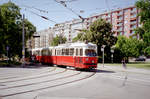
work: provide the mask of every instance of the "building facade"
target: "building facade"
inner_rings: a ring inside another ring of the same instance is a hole
[[[49,47],[50,45],[50,41],[51,43],[54,36],[53,32],[51,28],[50,28],[48,29],[47,29],[40,31],[34,33],[32,39],[31,38],[32,44],[31,43],[32,47],[32,48],[36,48]]]
[[[121,9],[113,10],[115,11],[108,12],[98,15],[87,18],[85,20],[86,27],[89,28],[90,24],[99,18],[105,19],[106,21],[111,23],[112,25],[112,31],[116,32],[115,33],[114,36],[123,35],[127,37],[133,36],[135,34],[134,31],[135,28],[140,26],[139,21],[139,17],[137,16],[138,12],[138,9],[135,7],[134,6],[130,7]]]
[[[127,37],[134,36],[136,37],[134,30],[135,28],[140,26],[139,22],[139,18],[137,17],[138,11],[139,10],[135,7],[133,6],[131,7],[120,9],[114,10],[109,12],[105,12],[105,13],[89,17],[84,19],[84,21],[80,19],[76,19],[57,24],[56,23],[54,27],[41,31],[35,33],[37,34],[35,35],[39,35],[39,38],[34,38],[34,46],[35,48],[46,47],[50,46],[50,42],[52,41],[53,37],[55,37],[57,35],[61,35],[65,37],[66,37],[68,42],[71,42],[73,38],[77,36],[78,33],[80,33],[80,30],[85,29],[89,29],[90,25],[96,20],[100,18],[104,19],[112,24],[112,31],[114,31],[114,36],[123,35]]]

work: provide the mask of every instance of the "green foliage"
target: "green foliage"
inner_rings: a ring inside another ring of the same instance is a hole
[[[126,58],[131,57],[137,57],[141,55],[142,54],[142,50],[144,45],[144,42],[142,41],[140,41],[135,38],[127,38],[123,36],[119,36],[118,39],[117,44],[116,42],[116,47],[118,50],[119,48],[121,52],[123,57],[128,57]]]
[[[140,40],[141,38],[144,42],[145,46],[144,47],[144,51],[146,56],[150,55],[149,51],[147,54],[147,48],[149,48],[150,46],[150,0],[140,0],[138,1],[137,1],[135,5],[136,5],[136,7],[140,10],[139,14],[140,18],[140,22],[142,23],[142,27],[136,29],[135,32],[140,35]]]
[[[79,34],[74,38],[73,38],[72,42],[83,41],[89,40],[88,35],[91,31],[89,30],[84,29],[79,32],[81,33],[77,33]]]
[[[147,21],[147,19],[150,19],[150,0],[140,0],[136,2],[135,5],[136,7],[140,9],[140,14],[139,12],[140,19],[141,24],[142,23]]]
[[[136,27],[138,28],[134,29],[136,35],[139,35],[139,38],[142,39],[143,39],[143,36],[144,32],[143,28],[139,27]]]
[[[90,41],[98,45],[99,46],[106,45],[107,46],[111,46],[115,44],[117,39],[118,38],[116,38],[112,35],[115,34],[111,31],[112,29],[112,28],[111,24],[102,19],[98,19],[97,21],[93,22],[93,23],[90,27],[90,32],[87,33],[87,37],[89,40]]]
[[[104,20],[103,19],[99,19],[95,21],[90,25],[90,26],[89,30],[82,30],[81,33],[78,34],[77,37],[74,38],[73,41],[79,41],[77,40],[83,41],[88,40],[90,42],[97,44],[98,48],[98,55],[100,58],[102,54],[101,50],[101,46],[103,45],[106,45],[105,52],[105,62],[110,62],[111,60],[111,54],[110,50],[111,46],[112,46],[116,43],[117,39],[117,38],[112,35],[115,34],[111,31],[112,29],[112,25]],[[101,57],[99,61],[100,63],[101,61]]]
[[[64,43],[68,40],[66,38],[61,35],[56,35],[55,39],[54,37],[53,40],[51,43],[52,46],[56,46],[60,44]]]
[[[78,35],[74,38],[73,38],[72,42],[76,42],[81,39],[82,41],[81,37],[82,39],[83,33],[78,33]]]
[[[76,35],[78,36],[74,38],[73,41],[82,40],[82,41],[87,40],[90,42],[97,44],[98,48],[98,55],[101,55],[101,50],[100,50],[102,45],[105,45],[109,47],[109,48],[116,43],[117,39],[117,38],[112,35],[115,34],[111,31],[112,29],[112,28],[111,24],[102,19],[99,19],[97,20],[90,25],[90,29],[88,30],[82,30],[80,34]],[[108,55],[110,52],[109,50]]]
[[[146,48],[145,47],[144,52],[148,55],[150,55],[150,46]]]
[[[6,54],[6,48],[8,45],[9,49],[9,57],[12,57],[18,55],[21,57],[22,51],[22,17],[20,13],[20,8],[18,6],[11,2],[7,2],[9,3],[6,3],[2,5],[0,5],[0,46],[1,44],[0,49],[0,54]],[[24,41],[27,41],[36,30],[36,28],[26,19],[24,23],[25,23],[25,27],[26,31],[25,29],[26,34],[25,36],[26,40]]]

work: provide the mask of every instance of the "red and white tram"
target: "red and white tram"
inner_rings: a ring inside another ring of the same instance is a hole
[[[41,63],[53,64],[58,65],[65,66],[76,67],[74,68],[84,69],[97,68],[97,48],[96,44],[89,43],[85,43],[78,42],[74,43],[62,44],[54,47],[42,48],[34,49],[32,50],[32,54],[36,56],[36,60]]]

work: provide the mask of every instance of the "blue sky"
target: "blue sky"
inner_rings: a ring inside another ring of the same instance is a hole
[[[54,22],[60,23],[74,19],[76,19],[79,17],[73,13],[61,5],[62,4],[57,3],[53,0],[11,0],[13,2],[18,5],[20,6],[18,7],[22,8],[21,12],[23,14],[24,12],[26,18],[31,22],[32,22],[32,24],[36,26],[37,30],[37,31],[46,29],[55,25],[56,24],[52,22],[44,19],[38,16],[38,15],[41,15],[47,17],[51,20],[56,21]],[[112,9],[122,8],[127,7],[135,5],[133,4],[138,0],[73,0],[75,1],[66,3],[68,7],[72,9],[77,13],[81,15],[83,17],[88,17],[97,13],[103,13],[104,11],[108,11]],[[9,0],[0,0],[0,4],[2,4],[8,2]],[[34,9],[33,10],[33,7],[41,10],[48,11],[48,13],[42,12],[38,10]],[[37,15],[33,14],[33,12],[37,14],[39,14]],[[30,8],[31,6],[32,8]],[[82,10],[82,14],[81,12]]]

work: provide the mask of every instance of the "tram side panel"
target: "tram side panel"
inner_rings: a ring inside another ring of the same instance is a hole
[[[74,61],[73,56],[60,56],[62,57],[61,62],[62,65],[70,66],[74,66]]]
[[[74,60],[74,64],[75,68],[84,68],[83,65],[83,57],[75,56]]]

